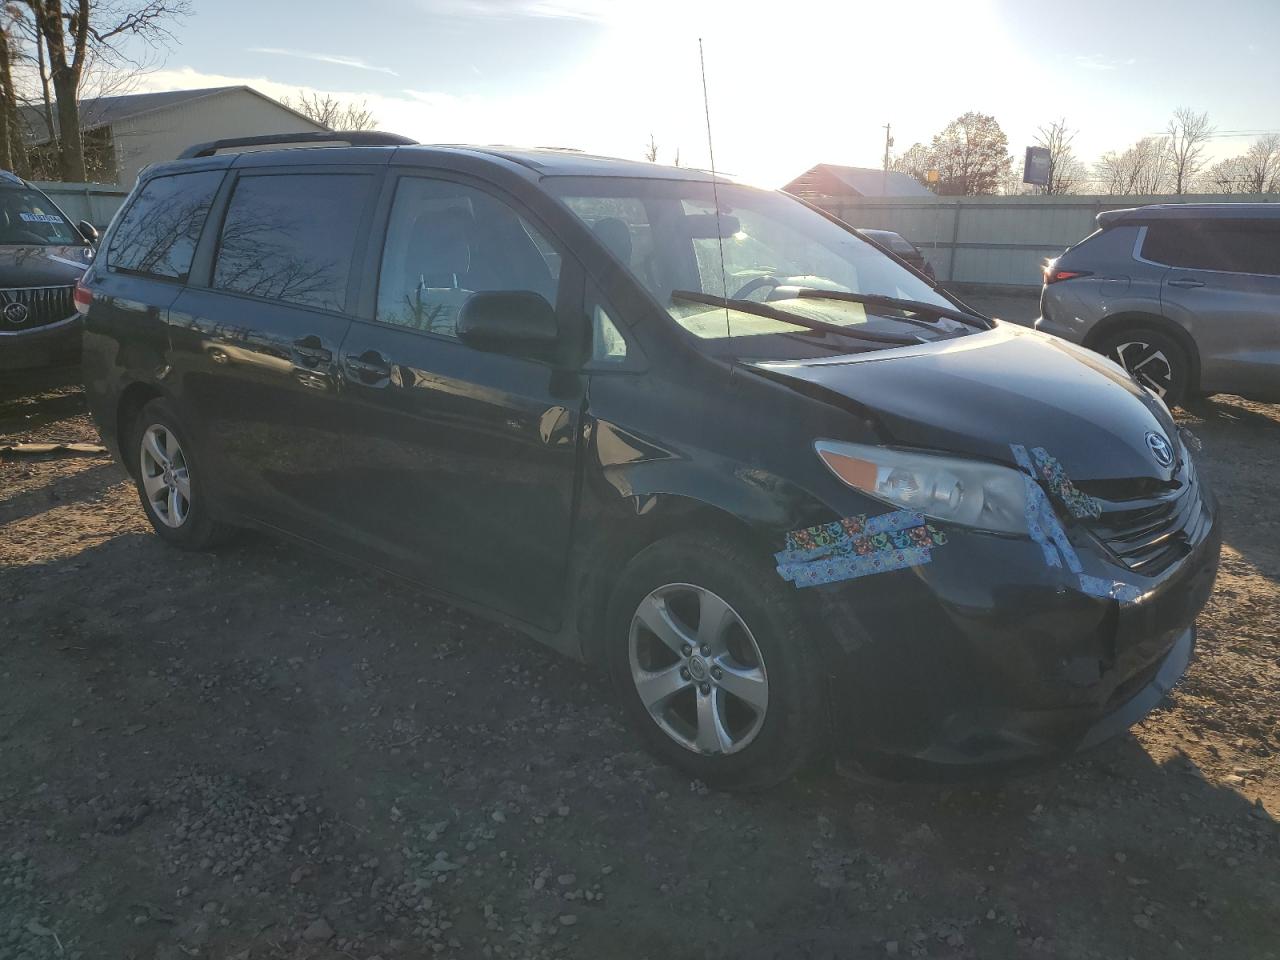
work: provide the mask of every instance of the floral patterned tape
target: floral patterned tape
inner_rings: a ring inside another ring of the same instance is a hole
[[[921,565],[931,561],[931,550],[925,547],[912,547],[900,550],[882,550],[865,556],[849,555],[840,555],[808,562],[779,565],[778,572],[783,578],[792,582],[799,588],[819,585]]]
[[[1032,449],[1031,453],[1048,488],[1067,508],[1074,517],[1080,519],[1101,517],[1103,505],[1096,499],[1084,493],[1072,484],[1060,462],[1046,452],[1045,448],[1037,447]]]
[[[787,549],[774,554],[779,575],[799,587],[812,586],[919,565],[931,561],[930,548],[946,543],[946,533],[925,521],[922,513],[900,510],[873,517],[855,516],[789,533],[786,537]]]
[[[1047,497],[1037,481],[1031,457],[1041,463],[1040,453],[1054,464],[1058,463],[1040,448],[1033,450],[1029,456],[1025,447],[1018,444],[1010,444],[1016,462],[1023,470],[1026,495],[1025,513],[1030,537],[1041,547],[1047,566],[1054,568],[1066,567],[1075,578],[1081,592],[1095,597],[1115,599],[1121,602],[1134,602],[1141,597],[1142,591],[1137,587],[1112,580],[1085,574],[1079,557],[1072,546]]]

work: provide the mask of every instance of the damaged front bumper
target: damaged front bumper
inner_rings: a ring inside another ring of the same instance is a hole
[[[1221,544],[1217,505],[1208,489],[1201,490],[1209,521],[1200,525],[1186,555],[1156,576],[1142,577],[1127,571],[1082,529],[1071,534],[1088,574],[1125,580],[1138,589],[1133,602],[1087,594],[1060,569],[1046,567],[1031,541],[951,530],[947,544],[934,550],[931,563],[916,568],[802,591],[808,614],[832,644],[841,667],[832,677],[837,743],[863,759],[888,759],[938,770],[1013,764],[1068,754],[1093,746],[1128,729],[1156,706],[1186,671],[1195,645],[1194,619],[1211,595]]]

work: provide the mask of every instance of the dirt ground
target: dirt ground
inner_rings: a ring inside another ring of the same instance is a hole
[[[1217,592],[1200,621],[1200,649],[1186,682],[1130,736],[1032,775],[955,784],[867,784],[825,769],[762,796],[721,795],[652,762],[626,731],[603,678],[505,631],[422,599],[413,589],[256,536],[211,556],[179,553],[151,535],[124,472],[102,457],[0,461],[0,960],[59,958],[468,958],[472,957],[713,958],[1280,958],[1280,505],[1280,409],[1219,397],[1184,418],[1205,441],[1198,462],[1224,503],[1227,541]],[[0,404],[0,442],[95,440],[79,394],[65,391]]]

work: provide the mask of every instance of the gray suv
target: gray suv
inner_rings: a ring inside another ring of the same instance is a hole
[[[1046,265],[1037,329],[1084,345],[1120,363],[1140,382],[1171,405],[1192,396],[1225,392],[1265,401],[1280,401],[1280,204],[1226,203],[1154,205],[1098,214],[1098,230]]]

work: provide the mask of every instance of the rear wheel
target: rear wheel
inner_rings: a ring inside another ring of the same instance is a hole
[[[135,482],[144,511],[157,534],[169,543],[188,549],[205,549],[226,539],[231,530],[213,519],[204,480],[201,476],[185,429],[166,400],[157,397],[143,407],[134,423],[131,447],[134,459]]]
[[[814,641],[803,628],[791,590],[766,563],[753,559],[748,546],[706,534],[674,536],[646,548],[626,567],[610,606],[608,656],[611,674],[632,725],[653,753],[686,773],[718,788],[763,789],[787,778],[821,755],[826,747],[826,675]]]
[[[1178,404],[1187,397],[1190,385],[1191,365],[1185,349],[1173,336],[1160,330],[1151,328],[1127,328],[1109,334],[1095,346],[1097,351],[1120,364],[1143,385],[1159,396],[1170,406]]]

